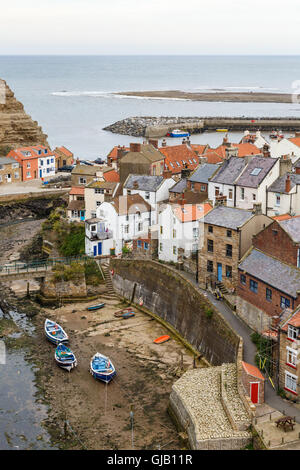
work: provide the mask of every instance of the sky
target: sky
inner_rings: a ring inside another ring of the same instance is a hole
[[[294,0],[127,0],[12,0],[6,1],[0,0],[0,55],[21,54],[114,54],[118,55],[137,54],[264,54],[284,55],[300,53],[300,0]]]

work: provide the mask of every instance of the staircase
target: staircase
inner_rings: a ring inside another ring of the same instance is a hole
[[[228,290],[227,289],[223,283],[219,281],[217,283],[216,281],[216,286],[223,295],[229,294]]]
[[[118,296],[115,293],[112,282],[108,263],[100,263],[100,261],[98,261],[99,269],[101,269],[103,273],[105,281],[107,288],[107,290],[104,296],[102,294],[102,297],[113,300],[119,300]]]

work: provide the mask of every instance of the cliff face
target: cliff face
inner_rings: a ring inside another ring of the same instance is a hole
[[[8,146],[15,147],[37,145],[37,144],[48,145],[47,136],[43,133],[42,128],[38,125],[37,121],[33,121],[30,116],[25,113],[24,106],[20,102],[16,100],[14,94],[8,86],[5,81],[0,79],[0,147],[4,147]]]

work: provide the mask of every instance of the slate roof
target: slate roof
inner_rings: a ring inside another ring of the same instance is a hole
[[[208,183],[208,181],[220,167],[220,165],[216,164],[204,163],[198,167],[188,179],[189,181],[193,182],[204,183]]]
[[[215,183],[228,184],[233,184],[240,174],[245,167],[247,163],[246,159],[237,157],[232,157],[229,159],[224,161],[224,163],[219,170],[216,175],[212,177],[210,181]]]
[[[151,212],[151,206],[138,194],[116,197],[111,202],[117,213],[120,215],[132,214],[138,212],[142,213],[145,212]]]
[[[204,219],[204,223],[206,223],[236,230],[237,228],[241,227],[249,220],[253,217],[253,213],[247,210],[229,207],[221,205],[215,207]]]
[[[138,163],[142,162],[151,163],[158,161],[164,160],[164,155],[157,149],[151,145],[149,144],[141,144],[141,148],[140,151],[133,151],[129,150],[121,159],[122,162],[127,163],[133,163],[138,162]]]
[[[85,202],[81,200],[72,200],[74,201],[70,201],[68,205],[67,210],[84,210],[85,208]]]
[[[186,178],[182,178],[182,179],[169,189],[169,192],[180,193],[184,192],[187,186],[187,180]]]
[[[132,189],[152,192],[156,192],[157,190],[161,185],[164,179],[163,176],[141,175],[133,174],[129,174],[124,184],[124,188],[128,189]],[[138,185],[138,187],[135,187],[136,182]]]
[[[249,161],[245,169],[241,175],[236,182],[237,186],[256,188],[258,187],[277,162],[277,159],[270,158],[257,156],[253,156]],[[260,169],[259,174],[255,175],[250,174],[256,169]]]
[[[297,298],[297,291],[300,291],[300,269],[282,262],[256,249],[252,249],[250,253],[244,259],[239,265],[239,269],[260,280],[278,290],[289,295],[294,298]]]
[[[19,167],[19,163],[14,160],[15,159],[4,157],[0,157],[0,165],[5,165],[10,164],[8,165],[14,164],[18,164]]]
[[[276,179],[272,185],[266,190],[269,192],[282,193],[286,193],[285,189],[286,187],[286,179],[289,174],[291,183],[291,188],[292,190],[295,185],[300,185],[300,174],[290,173],[286,173],[286,174]]]
[[[300,217],[295,217],[285,220],[279,221],[280,226],[284,229],[285,232],[287,232],[295,243],[300,243]]]

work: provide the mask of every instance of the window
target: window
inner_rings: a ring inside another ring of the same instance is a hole
[[[177,230],[173,229],[173,238],[176,238],[176,231]]]
[[[262,168],[255,168],[251,171],[250,175],[257,176],[259,176],[257,175],[261,172]]]
[[[162,251],[163,249],[163,245],[161,242],[159,245],[159,251]]]
[[[127,195],[131,195],[131,190],[128,189],[127,191]]]
[[[289,339],[296,340],[298,335],[298,329],[295,327],[291,325],[288,325],[288,332],[287,336]]]
[[[138,223],[138,231],[142,231],[143,224],[142,223]]]
[[[266,288],[266,300],[270,302],[272,301],[272,290],[268,288]]]
[[[129,233],[129,225],[125,225],[124,227],[124,231],[125,233]]]
[[[255,281],[251,279],[250,280],[250,290],[255,293],[259,292],[258,291],[258,283]]]
[[[228,199],[231,200],[233,199],[233,190],[231,189],[229,189],[228,194]]]
[[[100,188],[95,188],[94,190],[95,194],[104,194],[104,189]]]
[[[137,247],[140,248],[142,247],[142,242],[143,241],[139,240],[137,242]]]
[[[226,277],[228,278],[232,278],[232,267],[230,266],[226,266]]]
[[[240,275],[240,280],[241,284],[246,285],[246,276],[243,274]]]
[[[201,192],[205,192],[206,190],[206,185],[201,185]]]
[[[102,203],[99,201],[96,202],[96,207],[99,207]]]
[[[72,218],[77,218],[78,216],[78,212],[76,210],[72,210]]]
[[[207,244],[207,250],[208,252],[212,252],[214,251],[213,248],[213,240],[208,239]]]
[[[227,237],[231,238],[232,236],[232,231],[231,230],[227,230]]]
[[[127,213],[125,218],[127,222],[128,220],[129,222],[129,215]]]
[[[228,257],[232,257],[232,245],[228,244],[226,246],[226,256]]]
[[[300,265],[300,248],[298,248],[297,257],[297,266],[299,269]]]
[[[144,249],[147,250],[148,250],[149,246],[149,243],[148,242],[144,242]]]
[[[254,192],[252,195],[252,200],[255,201],[256,201],[256,195]]]
[[[160,226],[160,234],[163,234],[163,226]]]
[[[285,372],[285,387],[290,390],[296,393],[297,389],[297,376],[294,375],[287,372]]]
[[[27,162],[27,168],[31,168],[31,163]]]
[[[82,184],[86,184],[86,179],[81,177],[79,179],[79,183]]]
[[[276,204],[275,202],[276,206],[280,206],[281,198],[279,194],[276,194]]]
[[[96,212],[92,211],[91,212],[91,218],[96,218]]]
[[[281,308],[285,309],[283,308],[289,308],[290,306],[290,299],[286,298],[282,296],[281,297],[281,304],[280,302]]]
[[[215,196],[218,196],[219,194],[220,188],[219,187],[215,187]]]
[[[173,246],[173,254],[176,255],[177,251],[176,246]]]
[[[14,178],[17,179],[19,178],[19,174],[17,171],[14,175]]]
[[[19,164],[17,163],[13,163],[12,166],[13,170],[14,169],[19,167]]]
[[[297,366],[297,351],[293,349],[287,347],[287,363],[290,364],[295,367]]]
[[[27,177],[31,177],[31,174],[29,170],[26,174]]]
[[[193,229],[193,236],[194,240],[196,238],[198,238],[199,232],[198,228],[196,227],[194,228]]]
[[[208,272],[212,273],[213,271],[213,261],[209,260],[207,262],[207,272]]]
[[[97,228],[97,226],[95,225],[91,225],[90,231],[92,232],[96,232]]]
[[[146,192],[145,195],[145,199],[148,200],[150,199],[150,192]]]
[[[209,233],[213,233],[213,227],[212,226],[208,226],[208,231]]]
[[[241,200],[244,200],[245,196],[245,192],[244,188],[241,188]]]

